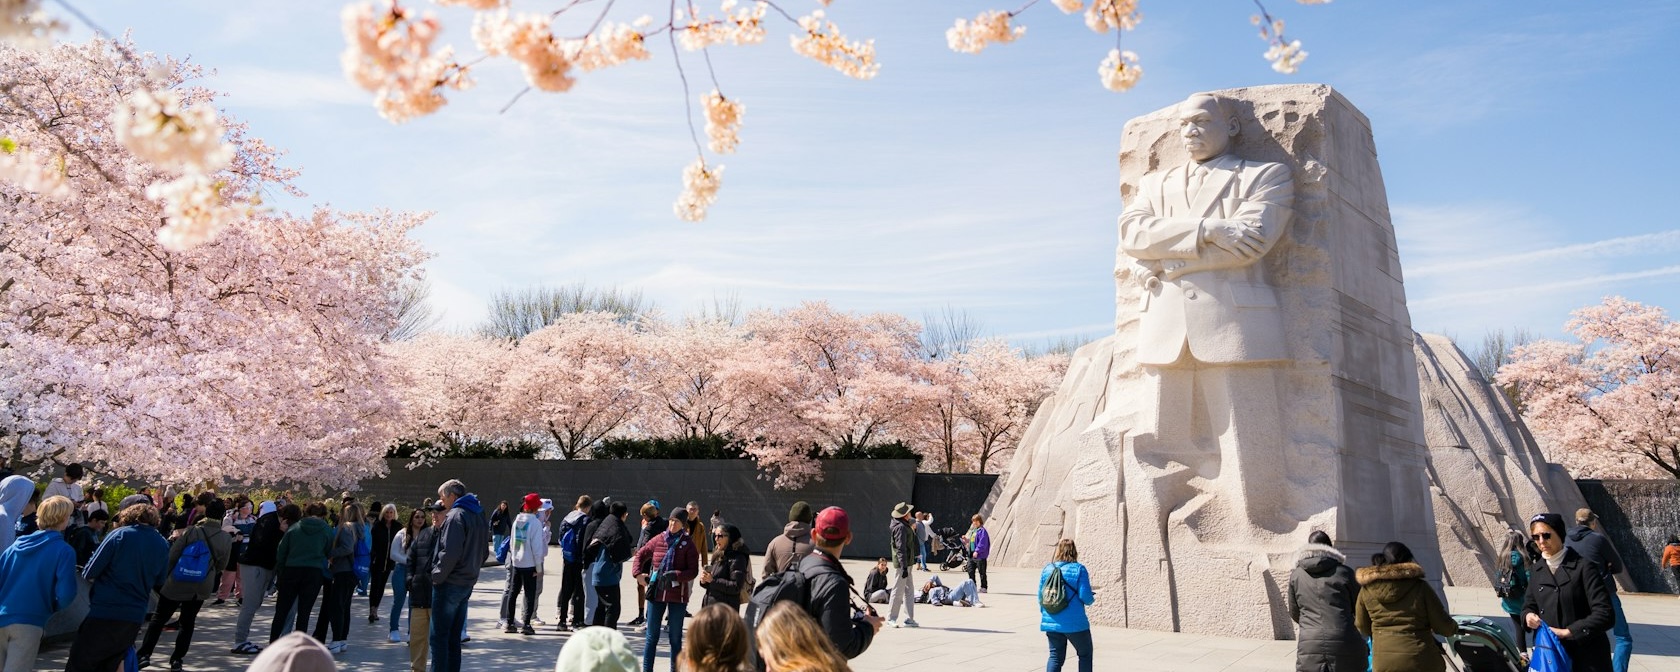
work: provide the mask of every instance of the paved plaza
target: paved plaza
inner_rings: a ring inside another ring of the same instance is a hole
[[[1016,672],[1043,670],[1046,644],[1039,629],[1035,596],[1038,570],[994,567],[984,608],[932,607],[918,604],[919,629],[883,629],[868,652],[852,663],[855,672],[921,671]],[[1292,671],[1294,643],[1124,629],[1095,626],[1096,670],[1132,672]],[[464,669],[492,671],[550,670],[567,636],[548,626],[532,637],[505,634],[494,629],[505,571],[498,567],[486,568],[472,598],[468,628],[473,640],[464,646]],[[1632,624],[1636,651],[1631,669],[1639,672],[1670,672],[1680,669],[1680,600],[1670,595],[1628,595],[1622,598]],[[367,624],[367,598],[357,598],[352,609],[351,648],[339,658],[340,670],[406,671],[406,646],[387,642],[387,624]],[[236,608],[229,605],[203,609],[186,666],[187,670],[244,670],[251,658],[228,654]],[[1505,618],[1489,588],[1448,588],[1451,611]],[[539,617],[552,622],[559,588],[559,556],[551,555]],[[35,669],[61,670],[68,648],[61,645],[42,652]],[[173,633],[166,633],[153,657],[161,663],[171,651]],[[848,560],[848,570],[861,582],[870,564]],[[253,630],[266,632],[273,610],[265,605]],[[950,586],[965,578],[958,572],[940,574]],[[628,632],[633,647],[638,651],[642,641],[638,632]],[[634,593],[628,580],[624,593],[634,608]],[[662,659],[654,669],[665,672],[670,662]],[[698,594],[690,608],[699,609]]]

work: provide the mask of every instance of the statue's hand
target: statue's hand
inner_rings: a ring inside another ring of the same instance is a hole
[[[1203,237],[1204,241],[1224,249],[1244,259],[1252,259],[1261,256],[1266,248],[1263,233],[1259,227],[1249,225],[1241,222],[1224,220],[1211,220],[1206,223]]]

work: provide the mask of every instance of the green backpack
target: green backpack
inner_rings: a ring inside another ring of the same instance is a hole
[[[1072,589],[1063,575],[1060,563],[1052,563],[1052,570],[1040,590],[1039,599],[1040,606],[1046,613],[1054,615],[1065,609],[1070,604],[1072,597]]]

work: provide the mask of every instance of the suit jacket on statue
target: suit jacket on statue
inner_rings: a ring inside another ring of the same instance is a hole
[[[1234,363],[1289,359],[1276,292],[1265,279],[1260,259],[1283,237],[1292,216],[1293,190],[1290,169],[1282,164],[1243,160],[1228,154],[1207,161],[1201,188],[1191,193],[1188,180],[1193,163],[1143,175],[1137,194],[1120,218],[1120,252],[1143,266],[1143,273],[1161,280],[1142,287],[1138,357],[1141,364],[1164,365],[1177,361],[1186,344],[1195,360],[1206,363]],[[1236,220],[1261,229],[1263,254],[1248,260],[1201,239],[1209,220]]]

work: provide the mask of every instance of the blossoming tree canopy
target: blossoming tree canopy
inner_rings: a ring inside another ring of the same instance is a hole
[[[92,463],[119,476],[162,482],[290,482],[342,487],[383,471],[382,455],[395,434],[389,420],[398,412],[377,343],[395,320],[395,289],[416,277],[423,253],[407,234],[424,216],[392,213],[344,214],[322,209],[304,216],[261,210],[240,212],[241,224],[189,250],[179,251],[155,230],[180,204],[147,196],[183,169],[212,182],[222,199],[247,199],[265,188],[291,191],[292,172],[275,165],[276,152],[235,122],[222,122],[221,140],[195,139],[202,151],[171,151],[107,131],[141,97],[167,109],[209,109],[210,92],[177,86],[193,71],[173,61],[129,54],[107,42],[31,52],[0,46],[0,64],[8,114],[0,117],[0,136],[52,158],[54,189],[44,191],[6,179],[0,181],[0,368],[0,432],[15,438],[21,459]],[[175,83],[161,99],[153,87],[158,80]]]
[[[1524,406],[1523,416],[1534,432],[1546,441],[1552,459],[1560,461],[1579,477],[1636,478],[1661,473],[1680,479],[1680,324],[1670,319],[1661,308],[1611,296],[1601,304],[1579,309],[1565,328],[1578,339],[1577,343],[1543,340],[1517,346],[1497,376],[1500,384],[1517,386]]]

